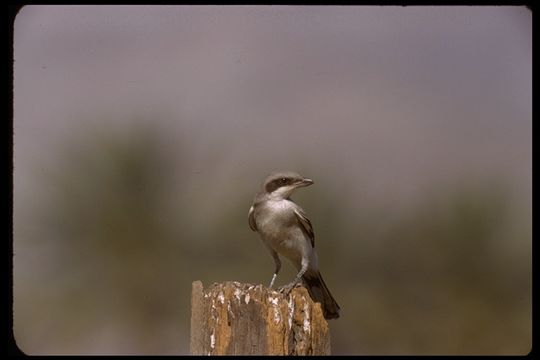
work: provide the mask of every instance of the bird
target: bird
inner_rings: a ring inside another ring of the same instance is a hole
[[[248,222],[251,230],[257,232],[272,256],[275,264],[275,270],[268,287],[272,288],[281,267],[280,255],[286,258],[297,268],[298,272],[293,281],[278,290],[287,294],[296,286],[304,284],[313,300],[320,303],[323,311],[323,316],[327,319],[334,319],[340,317],[340,307],[325,284],[318,267],[318,257],[315,247],[315,239],[313,227],[304,210],[290,198],[292,193],[299,188],[305,187],[313,184],[313,180],[303,177],[296,172],[288,171],[271,172],[264,180],[261,189],[256,195],[248,213]]]

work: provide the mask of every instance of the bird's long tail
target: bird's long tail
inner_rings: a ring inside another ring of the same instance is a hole
[[[340,317],[340,308],[336,301],[328,289],[319,271],[315,272],[310,272],[303,275],[303,279],[307,287],[309,293],[313,300],[320,303],[322,308],[324,317],[327,319],[334,319]]]

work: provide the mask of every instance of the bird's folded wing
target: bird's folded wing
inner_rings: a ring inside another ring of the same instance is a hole
[[[250,228],[254,231],[257,231],[256,222],[255,223],[254,212],[254,208],[252,205],[249,210],[248,216],[248,220]]]
[[[294,212],[302,228],[309,238],[311,242],[312,247],[314,247],[314,233],[313,228],[310,221],[306,216],[304,212],[300,209],[294,209]]]

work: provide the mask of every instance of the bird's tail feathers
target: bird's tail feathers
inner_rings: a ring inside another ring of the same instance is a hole
[[[319,271],[313,273],[308,273],[304,274],[303,279],[307,287],[309,293],[313,300],[317,302],[321,303],[321,307],[323,311],[323,314],[326,319],[334,319],[340,317],[340,308],[336,301],[333,297],[326,285]]]

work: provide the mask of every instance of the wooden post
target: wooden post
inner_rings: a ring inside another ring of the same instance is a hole
[[[280,293],[269,289],[261,285],[242,284],[237,282],[216,283],[204,291],[202,281],[196,281],[192,283],[191,316],[191,329],[190,350],[192,355],[330,355],[330,338],[328,325],[324,317],[319,303],[314,303],[304,287],[295,287],[287,297]]]

